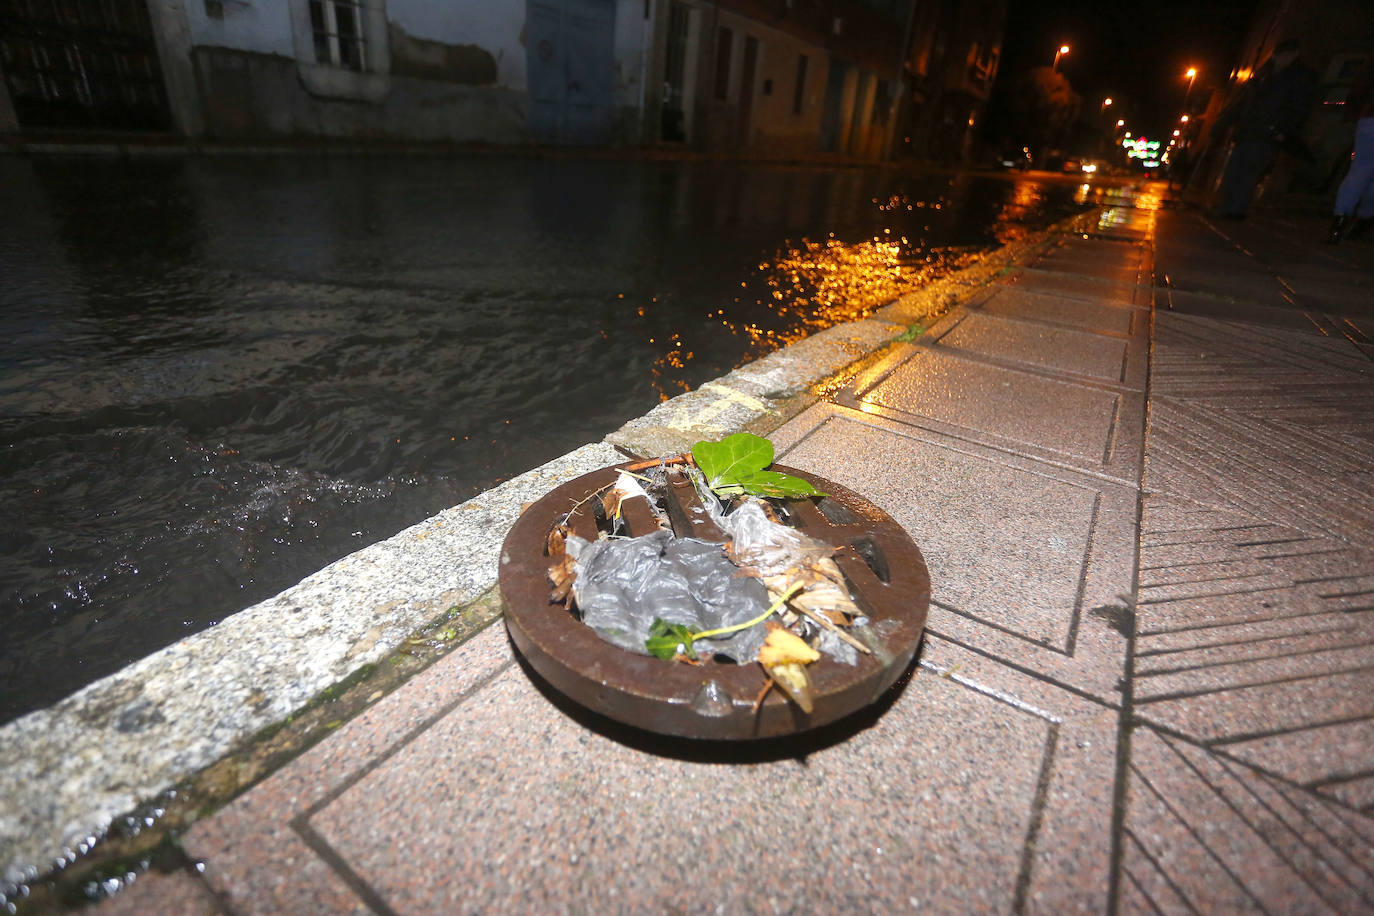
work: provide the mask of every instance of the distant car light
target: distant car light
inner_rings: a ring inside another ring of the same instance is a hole
[[[1081,166],[1081,170],[1085,173],[1093,173],[1097,171],[1098,166],[1094,163],[1083,163]]]

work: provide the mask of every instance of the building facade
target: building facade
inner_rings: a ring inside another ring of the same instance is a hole
[[[0,57],[7,97],[21,129],[68,128],[172,131],[185,136],[221,139],[316,138],[493,143],[605,144],[637,140],[643,70],[643,0],[450,0],[148,0],[8,0],[0,9]]]
[[[1006,0],[942,0],[917,4],[906,57],[905,69],[909,94],[899,112],[903,134],[898,149],[905,155],[955,163],[969,159],[975,130],[985,112],[998,72],[1006,11]]]
[[[665,0],[656,4],[647,69],[643,142],[650,144],[682,145],[710,152],[776,156],[825,154],[868,159],[884,158],[892,144],[894,106],[914,3],[909,0],[823,3],[799,0]]]
[[[140,130],[219,140],[343,139],[399,142],[651,146],[769,157],[828,155],[864,159],[886,159],[895,149],[959,151],[995,74],[1004,0],[933,4],[907,0],[427,0],[8,0],[0,6],[0,131],[59,129]]]

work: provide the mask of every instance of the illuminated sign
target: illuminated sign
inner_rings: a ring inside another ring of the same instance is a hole
[[[1122,147],[1126,151],[1128,158],[1141,160],[1141,164],[1148,168],[1158,167],[1160,156],[1161,142],[1157,140],[1150,140],[1142,136],[1137,138],[1127,138],[1122,141]]]

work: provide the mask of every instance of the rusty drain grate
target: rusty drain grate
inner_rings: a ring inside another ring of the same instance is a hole
[[[566,516],[571,531],[591,541],[598,537],[597,500],[587,498],[615,481],[620,466],[607,467],[579,477],[554,489],[523,512],[503,544],[499,577],[509,633],[520,653],[543,678],[571,699],[616,721],[664,734],[704,739],[746,739],[792,734],[831,723],[876,701],[906,671],[917,649],[928,613],[930,582],[924,559],[911,537],[885,512],[843,486],[806,472],[776,465],[772,468],[804,478],[829,495],[818,500],[792,500],[781,503],[787,522],[814,538],[838,548],[835,558],[856,603],[869,616],[869,625],[854,632],[875,651],[851,666],[825,656],[810,666],[815,708],[809,716],[774,689],[756,711],[753,704],[766,679],[760,665],[709,661],[698,667],[631,653],[605,642],[560,604],[551,602],[546,545],[550,530]],[[726,538],[705,512],[689,479],[679,470],[670,470],[666,509],[676,535],[721,542]],[[630,535],[650,534],[658,525],[641,501],[629,500],[623,508]]]

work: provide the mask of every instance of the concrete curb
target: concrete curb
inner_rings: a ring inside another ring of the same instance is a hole
[[[95,845],[114,820],[211,764],[363,666],[384,658],[425,624],[487,592],[496,580],[500,544],[522,507],[566,479],[623,459],[621,452],[654,456],[685,451],[693,442],[748,428],[767,433],[816,401],[815,388],[852,373],[904,332],[955,308],[1004,271],[1041,251],[1063,232],[1079,231],[1081,214],[988,254],[980,263],[908,294],[867,319],[828,329],[662,404],[607,436],[325,567],[292,588],[228,618],[218,625],[161,650],[49,707],[0,727],[0,894],[70,864]]]

